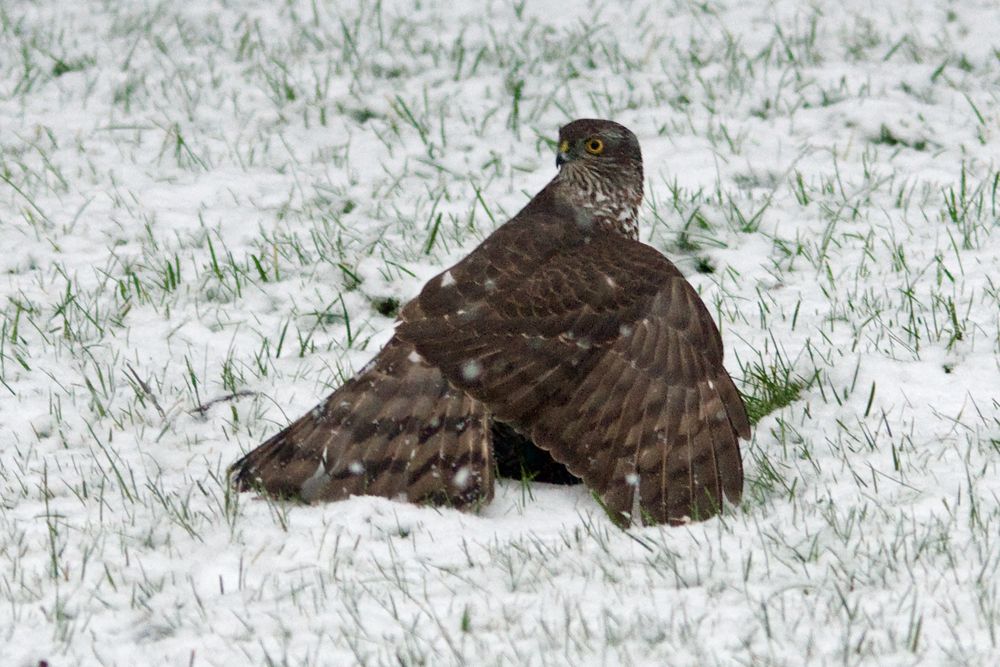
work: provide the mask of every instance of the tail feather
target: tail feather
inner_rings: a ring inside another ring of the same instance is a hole
[[[427,364],[410,346],[394,337],[363,371],[327,397],[322,403],[234,463],[229,472],[237,490],[260,490],[275,496],[300,498],[308,502],[336,500],[355,495],[374,495],[463,508],[493,498],[492,442],[489,419],[484,405],[449,385],[438,369]]]

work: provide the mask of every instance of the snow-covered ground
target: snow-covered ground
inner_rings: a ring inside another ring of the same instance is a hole
[[[348,1],[82,2],[12,0],[0,11],[0,665],[499,665],[975,665],[1000,665],[1000,7],[994,0],[822,1],[589,2],[552,10],[543,2]],[[744,454],[748,478],[744,503],[720,518],[687,527],[616,530],[584,489],[506,481],[478,516],[364,498],[316,507],[276,503],[227,490],[225,466],[334,388],[389,338],[395,306],[514,212],[554,174],[552,137],[572,117],[613,117],[639,134],[648,168],[643,237],[675,260],[701,292],[722,325],[729,367],[761,416]]]

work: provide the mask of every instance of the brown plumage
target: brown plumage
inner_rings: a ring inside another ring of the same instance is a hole
[[[439,370],[423,361],[412,347],[394,337],[360,373],[336,390],[319,405],[235,463],[231,468],[236,486],[241,490],[258,488],[274,495],[300,498],[308,502],[337,500],[356,495],[374,495],[420,503],[445,504],[460,507],[491,499],[493,490],[490,426],[484,406],[461,391],[450,387]]]
[[[402,312],[395,336],[368,367],[318,407],[234,464],[236,486],[318,500],[334,500],[358,493],[464,506],[492,497],[494,430],[502,424],[527,437],[597,493],[616,522],[672,522],[707,518],[718,511],[724,498],[738,503],[744,480],[738,440],[751,432],[743,403],[723,364],[722,339],[703,302],[673,264],[654,249],[637,241],[637,211],[642,199],[642,160],[636,136],[619,124],[602,120],[577,120],[560,130],[559,174],[514,217],[457,264],[428,282]]]

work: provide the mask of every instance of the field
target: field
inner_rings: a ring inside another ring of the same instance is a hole
[[[76,2],[13,0],[0,8],[0,665],[83,665],[1000,665],[1000,63],[1000,5],[991,0],[576,2],[554,11],[541,2],[340,1]],[[314,507],[232,493],[226,466],[342,383],[390,337],[397,307],[514,213],[555,174],[553,140],[559,126],[576,117],[612,117],[637,132],[647,167],[641,238],[671,257],[699,290],[722,329],[729,367],[752,409],[756,429],[743,451],[747,477],[744,501],[717,519],[682,527],[615,528],[586,490],[511,480],[478,515],[363,498]]]

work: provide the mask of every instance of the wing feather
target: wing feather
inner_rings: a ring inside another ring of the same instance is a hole
[[[489,418],[484,405],[449,385],[439,370],[417,357],[412,347],[393,338],[366,369],[327,397],[322,403],[236,462],[230,471],[238,490],[261,489],[273,495],[297,497],[309,502],[343,499],[353,495],[375,495],[391,498],[405,498],[413,502],[466,507],[492,498],[493,489],[492,443]]]
[[[431,280],[416,301],[405,310],[396,335],[411,344],[455,386],[482,402],[495,417],[524,433],[598,493],[619,522],[629,523],[636,490],[642,515],[649,521],[679,523],[717,514],[724,498],[738,503],[744,485],[738,438],[750,435],[743,402],[722,364],[722,339],[703,302],[675,267],[654,249],[632,240],[597,237],[582,243],[564,244],[529,266],[506,271],[495,263],[504,259],[476,254],[449,270],[464,284],[492,275],[493,291],[466,290],[465,299],[456,299],[444,281]]]

